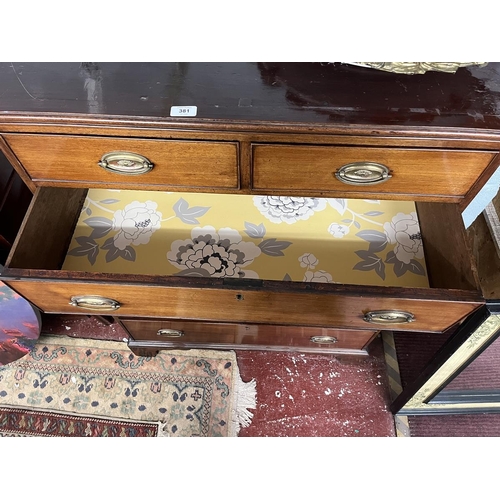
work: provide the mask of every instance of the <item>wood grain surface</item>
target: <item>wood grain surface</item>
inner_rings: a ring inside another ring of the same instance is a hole
[[[363,296],[363,287],[355,287],[357,294],[343,294],[339,286],[336,293],[290,292],[286,286],[274,290],[263,290],[192,287],[184,286],[171,287],[158,285],[152,286],[129,283],[120,284],[41,281],[9,281],[9,285],[43,311],[48,313],[87,314],[96,314],[95,311],[75,307],[69,304],[72,296],[91,295],[101,296],[118,301],[122,306],[114,313],[124,317],[139,317],[201,320],[205,321],[272,324],[334,328],[373,329],[373,325],[362,320],[367,312],[378,310],[402,310],[415,314],[415,322],[384,326],[377,324],[377,329],[430,332],[443,332],[482,305],[483,301],[452,301],[415,298],[401,298],[396,291],[394,296],[375,295]],[[102,311],[97,314],[110,314],[111,312]]]
[[[237,188],[239,184],[238,165],[238,147],[236,143],[129,139],[68,136],[47,136],[4,134],[5,139],[35,183],[42,181],[68,181],[87,187],[93,184],[123,186],[139,186],[143,189],[177,187],[202,187]],[[139,175],[124,175],[107,171],[97,164],[103,155],[113,151],[125,151],[142,155],[152,162],[154,166],[150,172]]]
[[[259,346],[276,346],[321,348],[330,347],[337,349],[363,349],[377,335],[377,331],[363,330],[343,330],[324,328],[279,326],[275,325],[247,325],[231,323],[208,323],[188,321],[151,320],[147,321],[133,320],[125,320],[120,322],[135,340],[162,341],[172,341],[177,344],[194,343],[237,344]],[[171,329],[183,332],[183,336],[178,338],[171,338],[157,333],[163,329]],[[336,342],[330,344],[326,342],[318,343],[312,342],[313,337],[334,337]]]
[[[405,195],[418,198],[423,195],[449,197],[449,201],[454,201],[465,195],[495,155],[490,152],[483,152],[388,148],[305,146],[267,145],[253,145],[253,185],[254,190],[279,189],[296,193],[302,190],[323,192],[330,191],[332,196],[341,197],[349,197],[350,193],[363,193],[370,197],[375,193],[388,193],[392,195]],[[390,169],[392,177],[383,183],[371,186],[358,186],[348,185],[336,179],[335,174],[342,166],[355,162],[372,162],[381,164]]]

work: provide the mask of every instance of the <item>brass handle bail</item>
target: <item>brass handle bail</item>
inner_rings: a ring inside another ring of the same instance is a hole
[[[153,163],[143,156],[135,153],[120,151],[115,151],[104,154],[98,164],[101,167],[110,172],[125,175],[138,175],[146,173],[153,169]]]
[[[334,344],[338,342],[337,338],[333,336],[314,336],[310,338],[311,342],[323,344]]]
[[[404,311],[390,310],[381,310],[377,311],[371,311],[365,314],[363,320],[370,323],[385,324],[396,324],[409,323],[415,321],[415,317],[412,313]]]
[[[353,185],[367,185],[369,186],[379,184],[387,181],[392,177],[389,168],[382,164],[370,162],[354,162],[340,167],[335,173],[335,177],[340,181],[346,184]]]
[[[108,298],[100,296],[93,296],[90,295],[86,296],[71,296],[69,304],[75,307],[86,309],[102,311],[113,311],[119,309],[121,305],[118,301]]]
[[[181,337],[185,335],[183,331],[179,330],[171,329],[159,329],[157,333],[158,336],[164,336],[173,338],[177,338]]]

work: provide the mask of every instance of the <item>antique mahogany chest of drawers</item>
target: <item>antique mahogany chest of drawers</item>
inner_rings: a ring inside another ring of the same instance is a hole
[[[457,325],[485,303],[460,214],[500,165],[500,64],[490,63],[484,67],[461,68],[454,74],[431,72],[421,75],[400,75],[337,63],[129,63],[0,63],[0,150],[35,195],[0,278],[45,313],[106,315],[118,320],[130,335],[129,347],[139,353],[152,353],[161,348],[188,347],[319,350],[329,352],[362,353],[380,330],[441,333]],[[130,191],[213,193],[220,195],[268,196],[280,200],[333,199],[414,201],[421,231],[409,237],[423,242],[429,287],[387,286],[330,282],[252,279],[217,276],[113,273],[65,270],[62,266],[89,188]]]

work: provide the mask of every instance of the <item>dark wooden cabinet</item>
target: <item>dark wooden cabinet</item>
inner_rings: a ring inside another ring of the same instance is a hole
[[[456,326],[485,304],[460,212],[488,180],[500,162],[500,121],[492,103],[500,103],[497,87],[497,62],[480,68],[461,68],[454,74],[396,75],[342,64],[286,63],[211,63],[102,64],[92,78],[100,79],[91,97],[84,66],[75,63],[41,64],[21,63],[26,84],[36,81],[41,97],[36,102],[20,92],[8,65],[1,63],[0,76],[7,90],[0,97],[0,149],[34,196],[1,276],[11,287],[46,313],[115,315],[129,333],[133,350],[188,346],[308,349],[363,354],[376,332],[387,330],[440,333]],[[89,187],[129,190],[178,191],[279,196],[399,200],[415,200],[424,244],[430,288],[420,288],[173,276],[94,273],[62,270],[62,262]],[[171,117],[171,106],[197,106],[196,117]],[[183,337],[167,339],[156,333],[164,328],[183,331]],[[65,85],[52,80],[52,87],[44,87],[47,73],[58,73]],[[331,344],[311,341],[311,337],[335,337]],[[391,93],[389,89],[402,85],[407,91]],[[474,113],[482,113],[482,120],[472,118]]]

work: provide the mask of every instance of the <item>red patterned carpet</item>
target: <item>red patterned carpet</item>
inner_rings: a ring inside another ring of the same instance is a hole
[[[255,378],[257,389],[257,408],[251,411],[253,415],[251,426],[240,429],[240,437],[283,436],[320,437],[394,437],[395,433],[393,417],[389,410],[389,391],[381,342],[376,339],[370,357],[339,357],[321,354],[282,353],[267,351],[236,351],[241,377],[245,382]],[[106,338],[110,340],[122,340],[126,335],[118,325],[105,326],[92,318],[47,316],[43,320],[42,332],[87,338]]]

